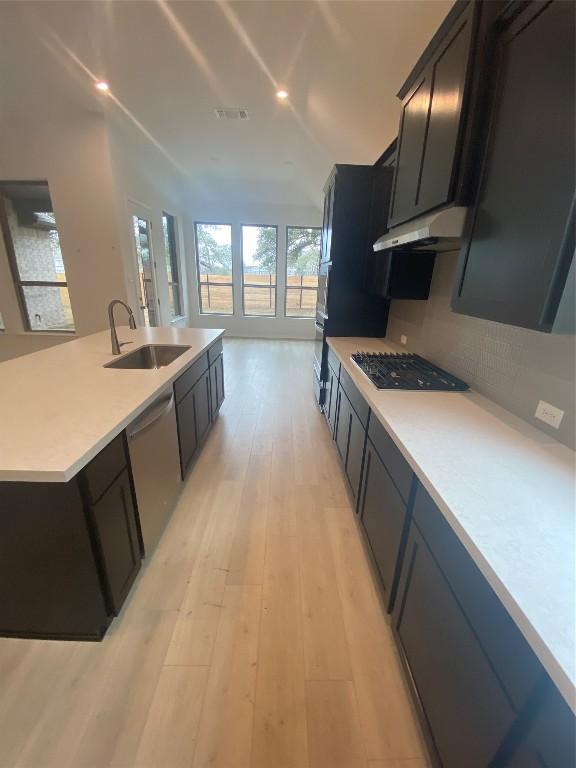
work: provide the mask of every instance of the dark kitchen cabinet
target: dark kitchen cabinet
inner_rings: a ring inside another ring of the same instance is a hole
[[[369,439],[366,445],[360,502],[358,512],[385,592],[388,610],[392,609],[398,572],[408,515],[406,506],[383,463]]]
[[[514,719],[514,712],[445,577],[417,528],[413,527],[409,536],[405,559],[405,574],[397,600],[398,611],[394,627],[405,657],[443,768],[487,768]]]
[[[360,486],[369,409],[345,372],[341,371],[340,385],[338,389],[335,422],[334,437],[353,499],[357,502]],[[348,388],[344,390],[344,383]]]
[[[348,443],[351,413],[351,407],[347,397],[340,385],[337,392],[334,438],[340,458],[344,466],[346,462],[348,447]]]
[[[502,759],[497,759],[496,764],[505,768],[563,768],[576,765],[576,721],[571,709],[545,673],[543,673],[541,682],[536,688],[531,702],[513,729],[518,738],[514,739],[511,750],[503,749]]]
[[[221,404],[224,394],[222,375],[223,371],[222,354],[215,350],[212,355],[209,354],[189,367],[175,382],[176,408],[181,469],[183,479],[211,427],[214,402],[213,397]],[[212,365],[208,366],[210,358]]]
[[[223,354],[221,353],[210,366],[210,382],[211,404],[211,409],[212,419],[215,418],[221,406],[225,396],[224,383]]]
[[[96,503],[92,505],[90,510],[93,521],[97,545],[103,566],[107,596],[114,616],[118,614],[133,582],[140,568],[141,555],[136,516],[128,470],[124,469]]]
[[[210,374],[207,370],[194,387],[192,391],[194,400],[194,408],[196,427],[196,434],[198,446],[202,444],[207,435],[211,425],[211,406],[210,383]]]
[[[366,284],[367,262],[372,243],[372,203],[376,178],[382,170],[371,166],[338,164],[334,168],[324,188],[325,200],[321,247],[317,309],[325,335],[331,336],[359,335],[364,336],[381,336],[385,334],[388,312],[388,303],[382,298],[369,294]],[[386,220],[386,210],[378,211],[379,218]]]
[[[469,87],[481,4],[475,2],[457,3],[428,47],[398,94],[402,102],[395,175],[389,221],[391,227],[455,200],[457,196],[458,173],[461,168],[464,125],[467,115],[465,108],[465,95]]]
[[[0,629],[0,635],[21,637],[95,639],[102,637],[110,620],[103,592],[95,547],[78,482],[65,483],[34,483],[0,482]]]
[[[548,3],[511,4],[517,14],[499,27],[491,117],[477,196],[467,224],[452,305],[457,312],[542,331],[553,331],[559,314],[571,316],[572,333],[574,329],[573,287],[568,280],[574,253],[574,188],[575,176],[574,125],[575,103],[575,53],[574,8],[572,3],[555,0]],[[571,293],[571,311],[562,306]]]
[[[330,428],[331,434],[334,435],[336,423],[337,402],[338,390],[338,376],[328,363],[327,369],[326,388],[324,407],[324,413]]]
[[[196,429],[194,393],[192,388],[177,405],[176,409],[182,478],[184,479],[187,470],[195,456],[198,445]]]

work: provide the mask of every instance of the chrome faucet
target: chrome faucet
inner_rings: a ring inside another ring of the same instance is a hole
[[[136,324],[131,307],[123,301],[117,299],[112,301],[111,301],[108,307],[108,315],[111,334],[112,354],[116,355],[120,354],[120,347],[127,342],[119,343],[114,320],[114,307],[118,304],[124,306],[128,313],[129,317],[129,326],[132,330],[136,328]]]

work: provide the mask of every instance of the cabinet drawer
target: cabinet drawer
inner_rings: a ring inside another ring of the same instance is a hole
[[[373,416],[370,421],[368,432],[371,441],[393,480],[404,501],[408,503],[413,477],[413,472],[409,465],[381,423]]]
[[[424,488],[419,485],[415,499],[413,518],[443,572],[502,684],[517,711],[523,706],[540,674],[541,665],[504,607]]]
[[[208,360],[210,365],[214,363],[223,350],[223,343],[221,338],[210,347],[208,351]]]
[[[327,359],[329,365],[332,369],[337,378],[339,377],[340,373],[340,361],[332,350],[328,347]]]
[[[342,367],[340,371],[340,384],[346,393],[351,404],[363,425],[366,428],[368,423],[369,410],[370,410],[368,405],[358,390],[352,379],[345,369]]]
[[[190,390],[199,379],[208,367],[208,353],[203,353],[201,357],[194,362],[174,383],[174,389],[176,402],[180,402],[183,398]]]
[[[118,475],[127,464],[127,459],[123,432],[114,439],[87,465],[83,471],[87,484],[90,499],[93,503],[97,501]]]

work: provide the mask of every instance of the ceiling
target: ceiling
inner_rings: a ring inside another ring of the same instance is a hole
[[[150,153],[160,153],[184,175],[196,194],[212,199],[223,196],[285,204],[318,204],[324,182],[333,163],[372,163],[396,135],[400,107],[395,93],[452,4],[451,0],[300,1],[294,0],[182,2],[166,3],[161,0],[122,2],[45,2],[0,2],[0,108],[26,121],[55,110],[74,109],[105,111],[108,120],[133,137],[135,145]],[[248,109],[249,120],[217,120],[215,107],[242,107]],[[101,95],[93,86],[93,77],[109,81],[112,95]],[[274,92],[281,84],[290,92],[289,103],[279,105]]]

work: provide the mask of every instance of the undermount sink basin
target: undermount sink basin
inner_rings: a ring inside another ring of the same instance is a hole
[[[104,367],[123,369],[157,369],[168,365],[189,349],[191,347],[184,345],[145,345],[104,365]]]

